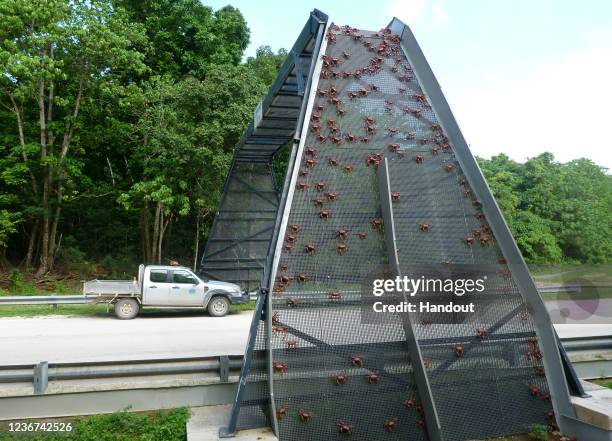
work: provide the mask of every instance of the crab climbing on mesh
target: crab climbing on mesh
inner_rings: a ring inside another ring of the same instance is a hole
[[[383,425],[386,430],[390,432],[392,432],[396,430],[398,418],[394,417],[392,418],[386,419]]]
[[[414,161],[418,164],[422,164],[424,162],[425,158],[423,155],[417,155],[414,157]]]
[[[365,232],[358,232],[357,235],[360,240],[363,240],[367,238],[367,233]]]
[[[349,164],[350,165],[346,165],[343,170],[348,173],[352,172],[353,170],[353,166]]]
[[[329,202],[337,200],[338,196],[338,193],[336,192],[326,192],[325,195]]]
[[[456,344],[453,348],[453,350],[456,356],[459,357],[463,357],[465,350],[464,346],[461,344]]]
[[[374,218],[370,223],[372,228],[376,230],[378,230],[382,229],[383,224],[383,220],[380,218]]]
[[[399,202],[401,197],[401,196],[400,192],[391,192],[390,194],[392,202]]]
[[[345,255],[348,250],[348,245],[343,243],[336,245],[336,250],[339,255]]]
[[[306,274],[302,273],[298,273],[297,275],[296,273],[296,280],[300,283],[304,283],[309,281],[310,279]]]
[[[346,240],[349,232],[346,228],[345,229],[344,227],[337,230],[336,229],[336,233],[335,237],[340,240]]]
[[[273,361],[273,367],[274,371],[279,373],[282,377],[285,374],[288,369],[288,365],[287,363],[275,361],[274,363]]]
[[[371,372],[366,375],[366,380],[368,384],[375,384],[379,383],[380,379],[380,375],[379,371],[375,371],[377,372]]]
[[[307,182],[302,181],[298,181],[296,185],[296,188],[299,190],[305,190],[309,188],[309,186]]]
[[[484,338],[489,335],[489,330],[485,328],[479,327],[480,328],[476,328],[475,335],[478,338]]]
[[[297,306],[299,302],[297,298],[292,297],[288,297],[286,301],[287,305],[292,307]]]
[[[331,214],[332,213],[328,210],[323,210],[319,212],[319,218],[324,219],[326,219],[330,218]]]
[[[315,183],[315,189],[318,191],[322,191],[327,187],[327,183],[325,182],[321,182],[319,181]]]
[[[276,412],[277,418],[280,420],[284,418],[287,414],[288,410],[288,406],[284,405],[277,407]]]
[[[340,290],[336,289],[333,289],[328,292],[328,299],[331,300],[339,300],[342,298],[342,294]]]
[[[352,356],[351,359],[351,364],[356,367],[362,367],[364,363],[364,358],[360,356]]]
[[[432,227],[430,223],[419,223],[419,230],[425,232],[426,232],[430,231],[431,227]]]
[[[314,244],[305,244],[304,247],[304,252],[310,255],[314,254],[317,251],[318,247]]]
[[[337,385],[342,385],[346,384],[349,378],[350,377],[346,374],[342,373],[343,374],[336,374],[332,375],[332,378]]]
[[[312,417],[312,413],[308,411],[303,410],[299,410],[298,415],[299,418],[302,423],[306,423],[309,422]]]
[[[353,426],[346,423],[342,420],[341,420],[336,424],[339,433],[342,434],[351,435],[353,432]]]

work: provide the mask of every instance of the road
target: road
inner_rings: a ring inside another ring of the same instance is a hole
[[[221,318],[213,318],[200,313],[162,313],[140,317],[134,320],[125,321],[117,320],[112,317],[76,317],[53,316],[26,318],[0,318],[0,365],[32,364],[45,360],[51,362],[113,361],[142,359],[242,354],[245,348],[252,312],[244,311]],[[581,336],[612,335],[612,325],[582,324],[555,325],[561,337]]]
[[[213,318],[201,313],[173,313],[149,315],[126,321],[117,320],[112,317],[51,316],[26,318],[0,318],[0,365],[37,363],[41,361],[60,362],[144,359],[243,354],[252,314],[250,310],[220,318]]]

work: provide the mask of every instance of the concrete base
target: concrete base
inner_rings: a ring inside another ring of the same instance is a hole
[[[587,398],[573,397],[571,399],[575,409],[577,418],[581,421],[608,431],[612,431],[612,390],[586,381],[582,381],[586,393],[591,396]]]
[[[232,406],[230,405],[219,405],[215,406],[195,407],[191,408],[191,416],[187,424],[187,441],[219,441],[219,429],[228,424]],[[237,432],[236,437],[232,440],[241,441],[277,441],[276,437],[270,428],[261,428],[259,429],[246,430]]]

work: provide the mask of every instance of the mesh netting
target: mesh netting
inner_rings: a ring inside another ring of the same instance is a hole
[[[384,269],[388,262],[381,217],[377,168],[382,158],[388,158],[391,190],[395,194],[393,208],[401,273],[408,273],[419,265],[479,265],[490,274],[486,293],[490,298],[486,311],[459,324],[414,324],[445,440],[467,440],[526,431],[529,424],[542,424],[551,407],[534,327],[493,236],[455,157],[453,150],[398,44],[400,38],[386,31],[374,33],[332,26],[303,154],[298,160],[299,172],[281,252],[271,299],[274,312],[272,350],[275,402],[281,440],[335,440],[351,435],[354,440],[427,440],[423,412],[414,379],[411,359],[401,321],[387,317],[364,325],[356,300],[364,279]],[[258,338],[255,354],[260,363],[254,363],[242,407],[240,427],[249,427],[268,419],[264,339]]]

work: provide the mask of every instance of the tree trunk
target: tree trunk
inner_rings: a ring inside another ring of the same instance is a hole
[[[33,224],[31,230],[30,235],[25,262],[25,268],[30,268],[32,265],[34,256],[36,240],[39,228],[40,219],[36,219]]]
[[[200,218],[199,214],[197,215],[196,216],[196,230],[195,239],[194,254],[193,267],[193,271],[195,272],[197,268],[197,262],[199,251],[199,245],[200,223]]]

